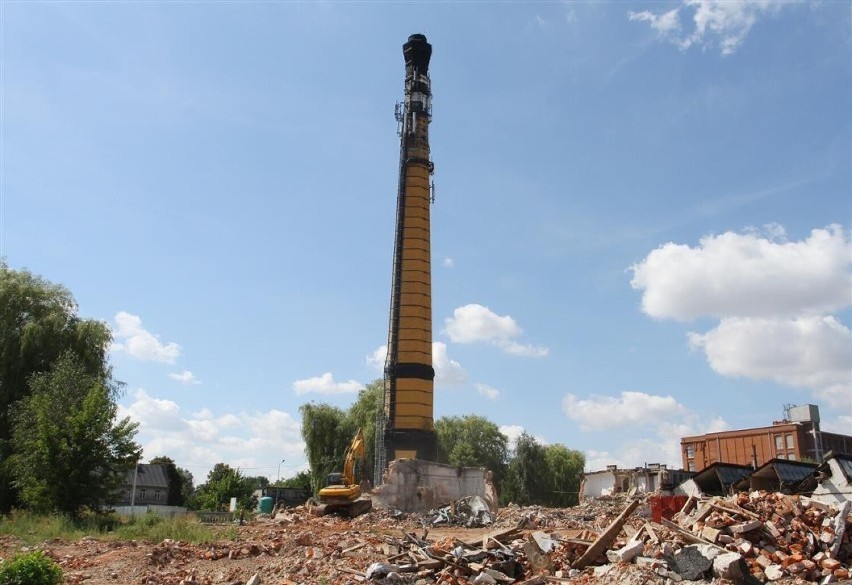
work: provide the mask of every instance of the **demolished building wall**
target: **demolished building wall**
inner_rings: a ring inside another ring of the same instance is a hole
[[[823,464],[817,471],[817,478],[818,484],[812,495],[812,499],[827,504],[841,504],[848,501],[852,501],[852,455],[837,453],[828,453]]]
[[[498,499],[490,471],[483,468],[459,467],[416,459],[398,459],[391,462],[385,472],[382,485],[376,488],[371,495],[374,507],[396,509],[406,512],[424,512],[438,508],[465,497],[479,496],[496,512]]]
[[[681,470],[669,470],[666,465],[656,464],[649,464],[645,467],[639,467],[631,469],[620,469],[614,465],[607,466],[607,470],[585,473],[581,482],[579,492],[580,500],[634,491],[638,493],[650,493],[664,491],[672,491],[681,481],[695,474]]]

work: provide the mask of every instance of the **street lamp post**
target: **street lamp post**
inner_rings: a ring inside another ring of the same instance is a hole
[[[279,461],[278,468],[276,484],[277,483],[280,481],[280,469],[281,463],[285,462],[285,459],[282,459],[280,463]]]

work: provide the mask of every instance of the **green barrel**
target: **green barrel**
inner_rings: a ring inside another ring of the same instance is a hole
[[[267,496],[260,498],[259,503],[259,509],[261,513],[271,513],[273,509],[274,505],[274,501],[272,497]]]

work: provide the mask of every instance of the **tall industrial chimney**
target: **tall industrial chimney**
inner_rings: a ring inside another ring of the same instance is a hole
[[[433,424],[433,385],[435,373],[432,362],[431,260],[430,243],[430,206],[432,199],[430,176],[433,172],[428,135],[431,112],[431,90],[428,69],[432,48],[423,34],[413,34],[403,46],[405,65],[405,101],[397,105],[396,114],[400,138],[399,176],[388,345],[384,374],[385,385],[383,429],[377,429],[377,463],[376,478],[378,484],[387,461],[399,458],[414,458],[435,461],[437,457],[437,441]]]

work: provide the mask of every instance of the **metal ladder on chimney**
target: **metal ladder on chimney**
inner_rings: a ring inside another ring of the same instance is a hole
[[[378,486],[382,484],[383,474],[387,464],[387,456],[385,448],[385,430],[386,426],[384,413],[381,411],[377,414],[376,423],[375,450],[375,455],[374,480],[373,485]]]

